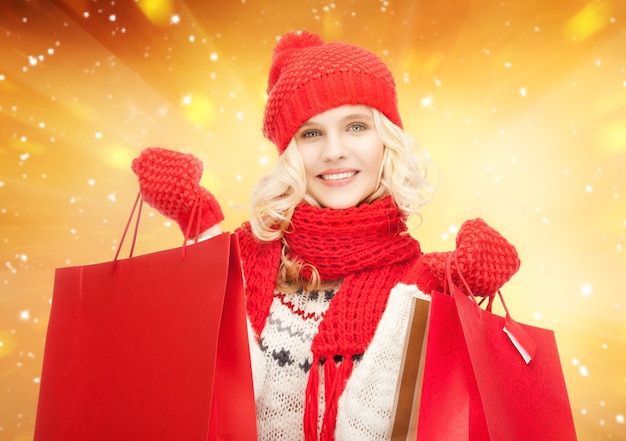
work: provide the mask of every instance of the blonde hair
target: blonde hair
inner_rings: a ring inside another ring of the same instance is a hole
[[[373,193],[362,202],[367,203],[390,195],[399,207],[407,216],[418,215],[419,210],[429,201],[434,190],[428,179],[430,164],[428,155],[423,152],[416,152],[416,144],[413,139],[376,109],[372,109],[375,128],[384,146],[383,158],[379,176],[379,183]],[[302,202],[315,206],[319,206],[318,202],[307,193],[305,169],[294,139],[292,139],[276,164],[274,173],[261,179],[253,191],[250,223],[253,234],[260,241],[268,241],[280,240],[286,245],[284,237],[291,227],[291,218],[297,205]],[[283,292],[294,292],[301,288],[307,290],[320,289],[322,281],[314,267],[312,281],[301,279],[300,275],[302,264],[291,260],[286,256],[286,246],[283,246],[277,283],[277,287]]]

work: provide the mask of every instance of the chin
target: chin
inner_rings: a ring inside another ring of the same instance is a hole
[[[344,204],[323,204],[322,207],[325,208],[333,209],[337,210],[346,209],[356,206],[358,204],[351,204],[348,203]]]
[[[360,205],[363,201],[363,199],[351,198],[318,198],[314,197],[320,206],[324,208],[337,209],[345,209],[353,207]]]
[[[320,193],[310,192],[309,194],[322,208],[337,209],[345,209],[358,206],[365,202],[373,194],[370,192],[361,191],[357,192],[353,191],[348,191],[344,192],[338,192],[329,194],[326,192],[318,192]]]

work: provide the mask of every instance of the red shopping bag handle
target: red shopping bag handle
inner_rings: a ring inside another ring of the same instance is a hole
[[[129,253],[129,257],[132,257],[136,241],[143,203],[143,200],[140,193],[138,194],[123,232],[114,258],[114,263],[113,267],[115,268],[115,264],[117,261],[124,241],[134,214],[138,207],[138,212],[134,230],[133,238],[130,249]]]
[[[452,279],[452,275],[451,262],[453,257],[456,264],[456,272],[466,291],[465,293],[476,305],[481,306],[487,298],[489,300],[485,309],[491,313],[493,301],[497,293],[498,294],[507,316],[510,316],[509,312],[500,290],[489,296],[484,297],[478,302],[476,300],[470,287],[459,268],[459,266],[456,251],[449,254],[446,264],[446,282],[450,287],[454,286]]]
[[[140,192],[139,192],[136,198],[132,209],[120,239],[114,259],[113,270],[114,270],[126,236],[135,213],[137,210],[137,216],[133,233],[133,237],[129,254],[130,259],[133,255],[137,238],[143,203],[143,199]],[[185,231],[184,240],[182,248],[182,255],[183,259],[186,259],[186,251],[187,243],[190,239],[190,232],[194,217],[196,216],[195,242],[198,241],[200,233],[200,220],[202,212],[202,202],[200,198],[197,198],[192,207],[192,210],[190,216],[190,220]]]
[[[485,310],[491,313],[494,296],[497,294],[505,311],[505,325],[503,329],[527,364],[534,358],[536,350],[536,343],[520,325],[512,318],[504,300],[502,293],[499,289],[498,292],[488,296],[489,300]],[[456,263],[456,271],[466,290],[466,294],[479,309],[485,299],[484,297],[480,302],[477,302],[468,284],[459,268],[456,252],[452,252],[448,257],[446,264],[446,280],[449,287],[450,295],[455,295],[454,286],[451,273],[451,263],[453,255]]]
[[[190,218],[189,222],[185,231],[183,249],[183,255],[186,256],[186,245],[190,238],[191,227],[194,219],[194,214],[196,217],[196,225],[195,234],[194,238],[196,243],[198,241],[200,233],[200,222],[202,211],[202,198],[196,198],[192,207]]]

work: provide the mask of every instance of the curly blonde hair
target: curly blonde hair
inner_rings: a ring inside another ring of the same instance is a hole
[[[312,268],[313,276],[311,280],[301,279],[302,263],[290,260],[286,254],[287,249],[284,237],[291,227],[291,218],[297,205],[304,202],[314,206],[319,206],[318,202],[307,192],[304,165],[293,138],[276,164],[274,173],[261,179],[253,191],[250,225],[254,236],[261,241],[281,240],[283,244],[280,267],[277,279],[277,288],[283,292],[294,292],[301,288],[307,291],[322,288],[323,284],[316,270]],[[375,128],[384,146],[382,165],[379,174],[379,182],[375,190],[362,202],[366,204],[390,194],[398,206],[407,216],[418,215],[419,211],[430,199],[434,190],[428,179],[430,163],[427,153],[416,151],[416,144],[411,137],[377,110],[372,108]]]

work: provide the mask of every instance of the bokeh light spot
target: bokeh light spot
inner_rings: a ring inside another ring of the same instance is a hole
[[[173,4],[171,0],[138,0],[137,5],[147,18],[154,24],[160,26],[164,26],[170,23],[173,12]]]
[[[127,146],[123,146],[114,144],[109,144],[100,151],[100,157],[103,162],[118,169],[128,170],[131,164],[133,159],[137,156],[136,152]]]
[[[188,119],[196,125],[207,126],[213,122],[216,114],[216,108],[210,99],[202,95],[188,95],[183,98],[183,110]]]
[[[626,120],[603,124],[598,130],[596,134],[595,146],[604,153],[611,155],[617,155],[626,151]]]

